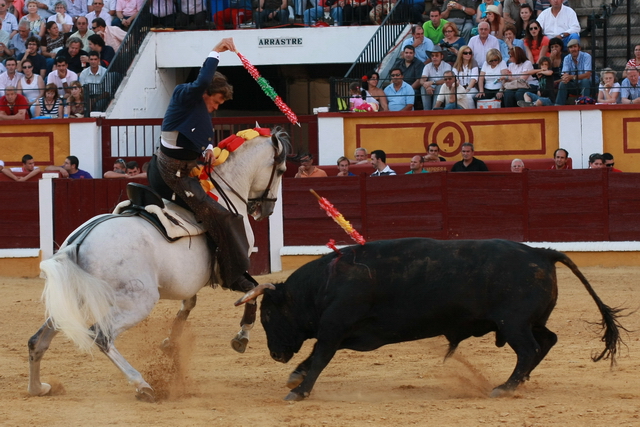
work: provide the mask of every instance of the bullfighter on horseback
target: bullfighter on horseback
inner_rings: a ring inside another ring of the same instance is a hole
[[[171,199],[193,211],[197,219],[205,228],[217,247],[215,252],[220,270],[221,286],[235,291],[246,292],[254,288],[258,283],[247,273],[249,266],[249,248],[242,216],[233,214],[206,194],[196,177],[190,177],[190,173],[196,165],[196,160],[204,153],[205,164],[211,164],[214,159],[213,152],[213,141],[214,135],[210,114],[226,101],[232,99],[233,88],[222,74],[216,71],[219,60],[220,53],[227,51],[235,51],[235,46],[232,38],[224,38],[212,50],[205,61],[195,81],[176,86],[163,120],[160,149],[152,162],[149,172],[149,180],[152,187],[164,198]],[[255,321],[256,305],[246,307],[244,316],[241,322],[243,329],[236,338],[240,339],[244,330],[249,330]],[[243,353],[246,342],[240,344],[232,342],[234,349]]]

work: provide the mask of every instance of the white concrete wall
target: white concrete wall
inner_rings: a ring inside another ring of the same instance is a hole
[[[325,165],[334,164],[338,158],[344,155],[344,126],[342,117],[328,117],[322,118],[320,115],[318,122],[319,157],[316,163],[320,165]],[[347,157],[351,157],[351,153],[347,153]]]
[[[80,123],[71,121],[69,129],[70,145],[70,154],[78,157],[80,163],[79,168],[90,173],[92,177],[97,178],[102,177],[101,162],[101,136],[99,133],[99,128],[95,122],[82,122]]]

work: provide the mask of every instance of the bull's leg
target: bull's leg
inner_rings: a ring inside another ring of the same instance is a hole
[[[552,347],[556,344],[557,340],[557,335],[551,331],[543,325],[544,326],[534,326],[532,330],[535,339],[538,343],[540,347],[540,351],[536,355],[534,362],[534,364],[531,369],[526,375],[526,379],[528,379],[529,375],[546,356]]]
[[[536,359],[541,351],[540,346],[534,337],[530,327],[522,327],[518,332],[508,331],[504,331],[504,336],[506,341],[515,352],[517,356],[517,361],[515,369],[507,381],[503,384],[493,389],[490,397],[499,397],[511,394],[525,379],[536,365]]]
[[[170,334],[170,337],[163,340],[161,347],[166,354],[172,354],[174,350],[174,346],[178,341],[183,332],[184,326],[191,310],[195,307],[197,300],[197,294],[188,299],[182,301],[182,305],[173,322]]]
[[[28,390],[29,394],[39,396],[46,395],[52,389],[49,384],[40,382],[40,363],[52,340],[56,336],[57,332],[50,323],[50,318],[40,328],[28,341],[29,355],[29,381]]]
[[[237,335],[231,341],[232,348],[239,353],[245,353],[249,339],[250,331],[253,327],[256,319],[257,305],[256,301],[252,300],[245,304],[243,317],[241,321],[241,329]]]
[[[310,367],[313,354],[313,351],[310,356],[297,366],[295,370],[291,373],[286,385],[290,389],[297,387],[305,378]]]

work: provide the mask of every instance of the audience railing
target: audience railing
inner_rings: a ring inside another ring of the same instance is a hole
[[[584,33],[590,33],[591,39],[591,53],[594,64],[599,47],[602,53],[602,63],[604,68],[611,67],[608,49],[610,45],[608,30],[610,25],[610,19],[616,9],[621,6],[624,0],[611,0],[611,3],[601,5],[601,11],[597,15],[594,11],[588,18],[588,26]],[[633,45],[631,39],[631,6],[632,0],[626,1],[626,58],[633,58]],[[597,29],[602,28],[602,35],[598,38]],[[593,81],[595,85],[595,75]]]

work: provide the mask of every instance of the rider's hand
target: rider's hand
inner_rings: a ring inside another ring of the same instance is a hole
[[[211,149],[207,149],[205,152],[204,156],[205,164],[210,165],[211,165],[215,158],[213,154],[213,150]]]
[[[213,51],[219,52],[219,53],[227,51],[231,51],[235,52],[236,50],[233,38],[223,38],[213,49]]]

